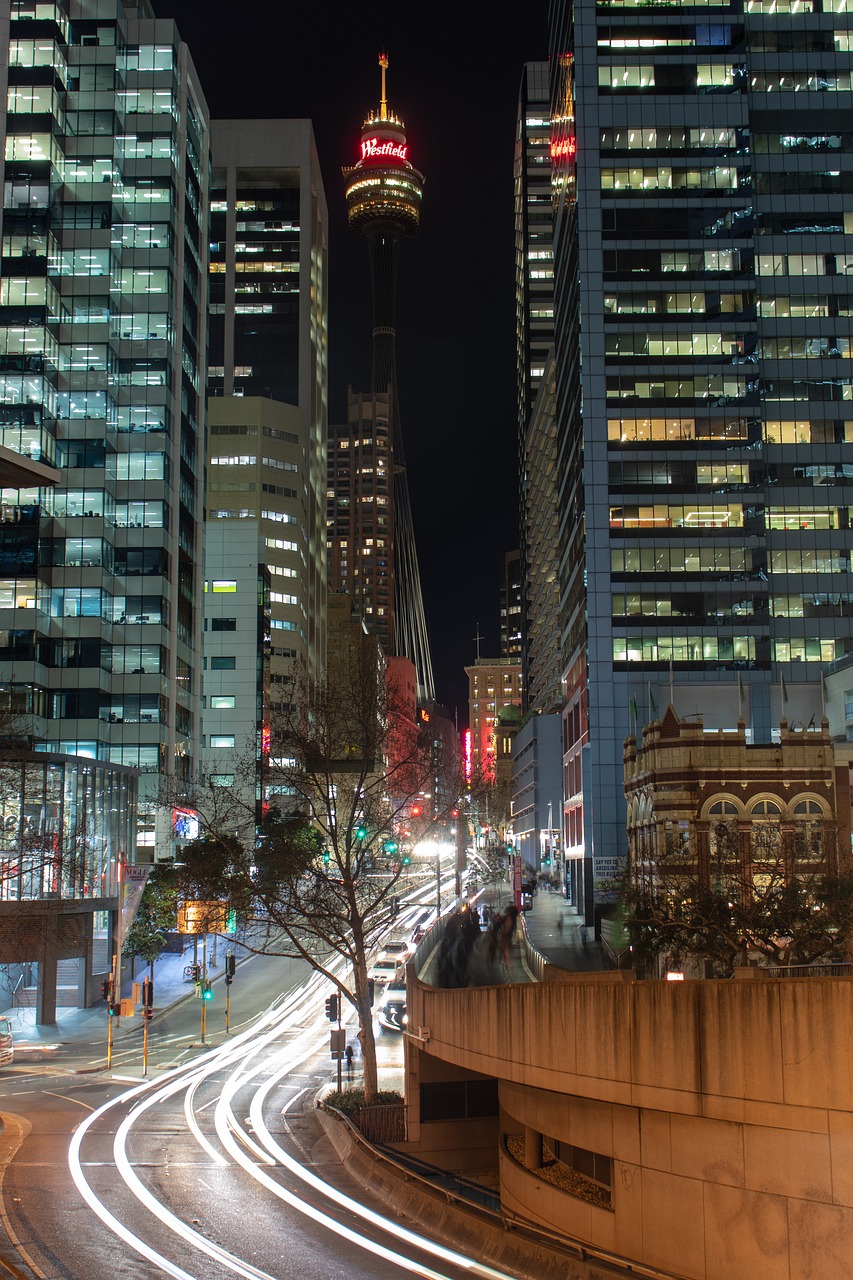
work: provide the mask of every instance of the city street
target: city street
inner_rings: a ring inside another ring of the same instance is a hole
[[[107,1069],[105,1007],[63,1011],[55,1028],[35,1028],[22,1010],[16,1020],[16,1061],[2,1076],[0,1155],[4,1167],[2,1217],[11,1244],[0,1249],[0,1263],[48,1280],[113,1280],[115,1276],[145,1274],[214,1280],[226,1276],[389,1278],[407,1273],[432,1277],[499,1276],[503,1273],[454,1254],[444,1246],[405,1232],[383,1202],[349,1177],[317,1122],[314,1098],[336,1079],[323,1004],[329,986],[303,964],[272,956],[243,956],[231,987],[230,1033],[225,1032],[225,983],[214,981],[214,999],[205,1009],[205,1040],[201,1039],[202,1004],[183,977],[185,956],[164,954],[155,969],[156,1012],[150,1023],[148,1070],[143,1078],[142,1021],[122,1019],[114,1037],[112,1069]],[[377,1032],[380,1088],[402,1088],[402,1039],[397,1033]],[[359,1083],[359,1052],[344,1083]],[[353,1026],[347,1039],[358,1048]]]

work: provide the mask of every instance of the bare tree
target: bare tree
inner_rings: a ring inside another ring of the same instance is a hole
[[[810,858],[790,858],[768,823],[757,834],[746,865],[730,830],[715,830],[708,875],[699,875],[693,863],[680,861],[680,849],[640,878],[629,870],[621,888],[626,923],[637,971],[654,972],[659,961],[676,966],[690,959],[704,963],[708,976],[730,976],[737,965],[759,964],[784,966],[848,960],[853,932],[853,870],[828,870],[825,844],[834,838],[832,833],[799,832],[794,838],[794,850],[805,840]]]
[[[183,848],[180,872],[183,896],[226,900],[243,920],[264,920],[269,927],[265,935],[250,929],[245,944],[255,951],[303,960],[328,980],[357,1013],[364,1066],[365,1099],[369,1102],[377,1091],[377,1071],[368,968],[371,952],[396,917],[401,895],[412,887],[419,841],[429,839],[448,820],[465,787],[456,762],[445,760],[438,780],[431,734],[399,731],[402,719],[412,724],[410,711],[385,684],[383,665],[372,651],[346,651],[326,678],[310,686],[304,676],[295,677],[289,698],[290,710],[272,725],[269,756],[262,761],[263,814],[254,840],[246,839],[246,827],[228,814],[228,800],[203,787],[191,800],[202,821],[205,837]]]

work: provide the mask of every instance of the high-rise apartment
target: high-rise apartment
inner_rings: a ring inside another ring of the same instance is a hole
[[[131,766],[141,770],[137,858],[170,852],[173,832],[155,801],[164,777],[189,778],[197,762],[200,683],[201,494],[207,301],[208,131],[206,106],[189,55],[172,22],[155,19],[147,0],[133,6],[106,0],[94,9],[75,0],[2,0],[3,82],[6,98],[0,299],[0,445],[59,469],[55,488],[27,484],[3,489],[0,673],[30,717],[34,740],[41,749]]]
[[[853,650],[853,593],[850,589],[850,512],[853,495],[853,352],[847,274],[853,255],[851,207],[851,20],[840,0],[762,0],[692,7],[604,0],[551,3],[552,137],[556,206],[557,417],[560,483],[562,638],[565,682],[564,751],[566,842],[587,858],[586,903],[626,850],[621,745],[632,723],[656,717],[671,700],[684,715],[701,714],[706,729],[732,729],[742,716],[752,742],[770,742],[782,718],[820,721],[822,670]]]
[[[209,521],[260,519],[271,578],[273,710],[277,692],[296,658],[313,677],[325,664],[326,542],[326,468],[328,349],[327,208],[312,126],[310,120],[219,120],[212,123],[212,155],[210,289],[210,419],[207,517]]]

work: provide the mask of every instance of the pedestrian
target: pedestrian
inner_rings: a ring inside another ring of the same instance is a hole
[[[347,1044],[345,1051],[345,1054],[347,1066],[347,1074],[352,1076],[353,1070],[353,1048],[351,1044]]]
[[[509,981],[509,971],[510,949],[519,912],[515,904],[510,904],[504,913],[497,913],[493,915],[488,934],[488,944],[487,953],[490,966],[497,963],[503,981]]]
[[[561,940],[562,936],[564,923],[562,915],[558,917],[556,927]]]

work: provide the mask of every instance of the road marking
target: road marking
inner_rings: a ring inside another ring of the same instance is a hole
[[[54,1096],[58,1098],[81,1106],[91,1111],[95,1108],[81,1100],[47,1090],[42,1090],[43,1093],[49,1096]]]

